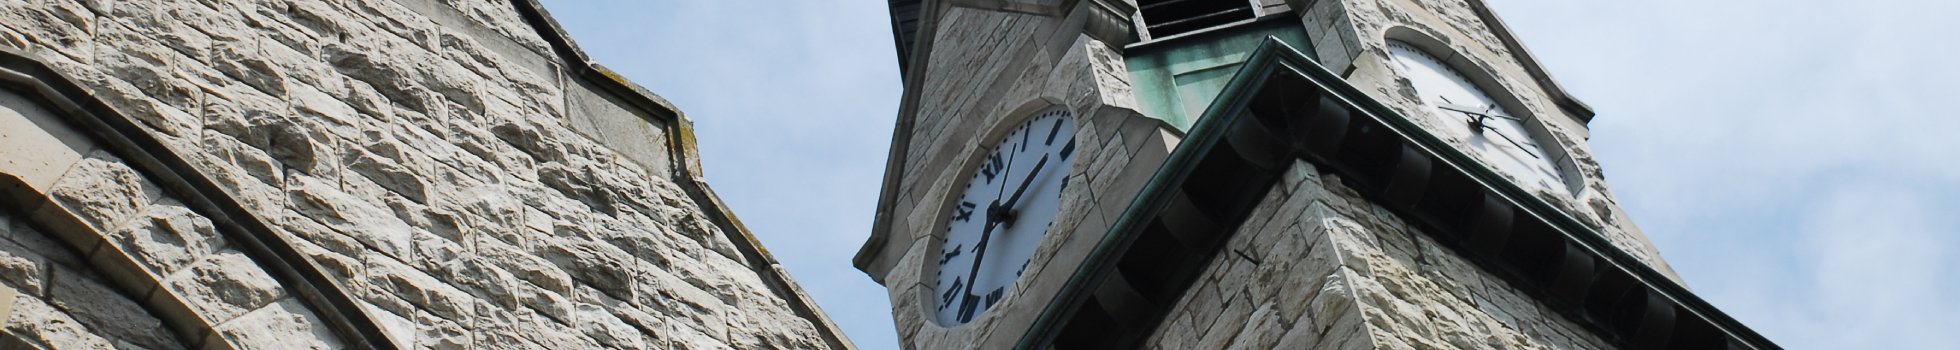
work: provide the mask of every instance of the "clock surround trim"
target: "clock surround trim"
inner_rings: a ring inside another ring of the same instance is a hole
[[[976,147],[959,160],[959,171],[953,174],[974,175],[986,161],[987,155],[992,154],[997,147],[1011,145],[1007,141],[1023,123],[1029,123],[1051,113],[1059,113],[1070,120],[1068,124],[1068,138],[1071,143],[1080,134],[1081,120],[1068,105],[1039,98],[1025,102],[989,127],[988,131],[979,135],[977,140],[991,140],[994,144],[989,147]],[[949,191],[939,197],[938,214],[932,220],[928,236],[928,247],[943,248],[949,237],[953,209],[962,199],[961,193]],[[1050,164],[1052,171],[1059,171],[1060,181],[1067,182],[1071,174],[1078,172],[1077,166],[1087,166],[1072,157]],[[991,314],[992,307],[974,314],[968,322],[948,323],[930,312],[925,316],[942,328],[957,328],[974,323]],[[1021,285],[1038,276],[1018,276],[1002,289],[1015,291],[999,300],[1006,303],[1019,295]],[[917,270],[919,281],[936,281],[935,274],[941,272],[942,266],[928,266]],[[1057,208],[1050,221],[1058,220],[1070,207]],[[1045,231],[1039,241],[1045,243],[1050,240],[1046,237],[1058,233]],[[975,215],[985,215],[987,208],[979,207],[974,210]],[[923,297],[926,305],[930,305],[933,297],[916,295],[910,297]],[[1012,181],[1004,172],[1002,181]]]

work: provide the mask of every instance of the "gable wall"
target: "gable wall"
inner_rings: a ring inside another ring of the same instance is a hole
[[[337,279],[401,348],[468,346],[535,348],[829,348],[846,341],[784,298],[803,298],[790,281],[767,278],[756,271],[781,271],[773,266],[756,266],[718,221],[680,184],[670,116],[647,115],[568,73],[570,66],[509,2],[476,0],[50,1],[0,2],[0,43],[24,51],[86,87],[218,184],[221,189]],[[103,207],[114,201],[60,203],[70,212],[138,212]],[[109,232],[142,220],[102,221],[95,230]],[[173,211],[169,220],[195,220],[196,212]],[[120,198],[134,206],[160,202],[158,198]],[[246,348],[245,340],[226,337],[223,343]],[[32,332],[9,322],[8,332]]]

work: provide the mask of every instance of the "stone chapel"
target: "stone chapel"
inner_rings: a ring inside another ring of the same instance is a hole
[[[704,183],[689,117],[662,99],[589,60],[535,0],[0,0],[0,286],[0,349],[845,349],[854,347]]]

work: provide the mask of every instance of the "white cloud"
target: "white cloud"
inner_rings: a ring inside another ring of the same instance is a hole
[[[1827,199],[1806,210],[1802,232],[1809,280],[1800,286],[1798,300],[1789,300],[1795,315],[1782,321],[1792,328],[1790,346],[1836,349],[1855,348],[1923,348],[1954,344],[1960,337],[1953,327],[1960,324],[1960,309],[1951,301],[1953,278],[1951,251],[1952,237],[1942,237],[1941,230],[1952,230],[1932,211],[1934,204],[1906,187],[1880,185],[1846,186],[1826,195]]]
[[[1496,9],[1567,88],[1598,110],[1591,142],[1623,204],[1697,293],[1783,346],[1793,348],[1926,348],[1952,345],[1953,312],[1959,311],[1960,272],[1950,268],[1960,227],[1949,214],[1960,210],[1960,161],[1960,123],[1949,100],[1959,92],[1960,68],[1947,63],[1960,49],[1960,42],[1949,38],[1960,4],[1945,2],[1870,1],[1858,2],[1745,0],[1719,1],[1576,2],[1549,0],[1492,0]]]

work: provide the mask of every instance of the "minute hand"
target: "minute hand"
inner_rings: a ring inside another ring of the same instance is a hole
[[[1050,155],[1044,154],[1033,169],[1032,168],[1029,174],[1017,188],[1016,192],[1011,196],[1007,202],[1003,203],[1002,207],[1011,211],[1024,193],[1027,188],[1040,172]]]

